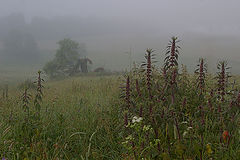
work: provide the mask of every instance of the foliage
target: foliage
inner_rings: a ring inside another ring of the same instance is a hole
[[[26,93],[23,89],[23,94],[19,94],[18,89],[11,89],[9,99],[1,100],[0,107],[0,117],[1,121],[0,126],[0,158],[4,157],[7,159],[75,159],[120,159],[122,150],[119,137],[120,129],[120,125],[118,117],[118,112],[115,107],[118,101],[118,86],[119,84],[117,76],[107,76],[101,77],[92,76],[88,77],[74,78],[51,82],[45,82],[44,85],[41,105],[40,118],[36,117],[37,109],[34,104],[36,90],[27,90]],[[24,108],[29,109],[29,117],[28,111]]]
[[[86,50],[84,45],[79,45],[79,43],[70,39],[64,39],[58,42],[59,47],[57,51],[54,59],[46,64],[44,67],[44,71],[51,77],[53,77],[69,75],[77,62],[79,57],[84,54],[85,54]]]
[[[176,48],[175,38],[174,37],[168,47],[163,72],[159,72],[151,62],[151,48],[146,51],[148,56],[143,64],[146,68],[139,67],[127,74],[125,79],[126,83],[122,94],[124,98],[121,103],[122,127],[123,140],[122,141],[125,148],[125,159],[201,159],[238,159],[240,147],[239,117],[240,109],[238,103],[239,91],[239,87],[229,85],[231,80],[229,75],[229,71],[225,61],[219,62],[217,68],[219,69],[216,78],[207,74],[205,61],[201,59],[196,71],[196,75],[189,75],[184,67],[181,75],[178,72],[178,56],[179,52]],[[148,132],[143,131],[148,128]],[[178,45],[177,49],[181,48]]]
[[[119,76],[101,76],[87,75],[80,78],[71,78],[59,81],[52,81],[44,82],[44,89],[41,72],[38,72],[36,90],[26,89],[19,95],[18,90],[10,85],[8,97],[0,101],[0,158],[11,159],[52,159],[56,160],[61,159],[132,159],[142,160],[159,159],[167,160],[176,159],[239,159],[240,155],[240,115],[240,92],[239,77],[231,76],[226,62],[219,62],[217,75],[212,75],[206,72],[206,62],[201,58],[195,74],[188,73],[186,67],[179,68],[178,59],[174,57],[174,63],[166,62],[171,60],[165,60],[166,64],[174,64],[169,67],[158,68],[155,64],[154,50],[147,48],[145,60],[142,65],[134,67],[132,71],[124,75],[124,83],[121,83]],[[237,79],[231,84],[233,78]],[[122,84],[121,89],[118,88]]]

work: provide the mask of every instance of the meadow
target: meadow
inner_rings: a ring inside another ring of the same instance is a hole
[[[49,159],[53,160],[68,159],[80,159],[84,160],[93,159],[102,159],[149,160],[153,159],[174,160],[201,160],[208,159],[217,160],[222,159],[227,160],[231,159],[236,160],[240,159],[240,118],[239,114],[240,104],[240,92],[239,77],[230,74],[228,65],[226,61],[220,61],[216,67],[219,72],[208,74],[206,59],[200,58],[194,74],[189,74],[185,65],[178,65],[178,58],[180,49],[177,38],[173,37],[168,45],[164,62],[164,66],[155,66],[154,50],[147,48],[144,62],[123,75],[89,75],[74,77],[56,81],[43,81],[42,72],[36,73],[34,85],[30,82],[29,87],[9,86],[6,95],[6,88],[2,96],[0,106],[0,115],[1,121],[0,126],[0,158],[12,160]]]
[[[9,87],[8,98],[1,99],[0,109],[1,119],[1,127],[0,131],[1,139],[0,151],[1,157],[5,157],[8,159],[69,159],[119,159],[121,147],[119,143],[121,141],[118,135],[120,128],[119,120],[116,116],[118,113],[117,104],[119,88],[118,78],[114,76],[95,77],[92,76],[88,77],[82,77],[52,82],[43,83],[43,96],[41,104],[41,118],[35,118],[36,109],[34,106],[34,97],[36,92],[34,88],[28,90],[29,98],[29,117],[27,112],[23,107],[22,97],[23,91],[17,87]]]

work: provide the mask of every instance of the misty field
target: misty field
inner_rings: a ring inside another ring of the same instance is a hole
[[[240,160],[240,20],[240,0],[60,0],[0,0],[0,160]]]
[[[239,159],[240,154],[239,125],[239,107],[240,99],[238,94],[235,99],[233,95],[226,95],[224,102],[219,102],[215,96],[204,92],[204,101],[196,93],[196,75],[190,75],[185,72],[179,76],[179,89],[176,93],[175,98],[175,105],[172,105],[170,96],[168,101],[162,99],[164,96],[158,88],[157,84],[164,81],[163,76],[157,71],[152,71],[153,75],[152,88],[152,100],[149,96],[149,88],[145,87],[144,76],[144,72],[137,72],[136,69],[125,76],[88,76],[72,78],[64,80],[43,82],[41,106],[39,115],[36,114],[38,111],[34,104],[37,86],[33,87],[26,92],[29,97],[29,102],[23,101],[24,90],[16,86],[8,89],[8,98],[1,98],[0,110],[1,124],[0,132],[1,138],[0,143],[0,154],[7,159],[82,159],[201,159]],[[214,87],[215,79],[209,74],[206,84],[209,88]],[[238,83],[239,78],[233,77]],[[239,88],[239,84],[233,87]],[[153,109],[149,112],[149,107]]]
[[[155,51],[147,48],[144,62],[137,64],[128,72],[115,74],[107,73],[86,73],[77,74],[56,80],[50,79],[45,80],[43,71],[38,71],[35,75],[35,80],[26,80],[20,84],[16,82],[10,85],[2,85],[2,94],[0,106],[0,115],[1,121],[0,126],[0,156],[4,159],[14,160],[47,159],[55,160],[66,159],[80,159],[84,160],[93,159],[102,159],[149,160],[153,159],[172,160],[202,160],[206,159],[219,160],[240,159],[240,93],[239,76],[231,75],[227,61],[219,61],[216,67],[217,73],[207,73],[207,62],[204,58],[199,59],[194,73],[188,73],[186,65],[178,66],[179,46],[177,37],[172,37],[167,47],[163,66],[156,66]],[[86,62],[91,60],[85,58]]]
[[[235,115],[235,120],[232,121],[226,112],[231,112],[231,114],[239,114],[237,108],[228,108],[229,104],[223,105],[221,122],[216,119],[220,115],[217,111],[215,101],[213,100],[212,108],[206,104],[204,106],[204,120],[196,111],[196,115],[189,115],[197,110],[200,112],[198,98],[194,93],[194,88],[197,86],[192,85],[195,79],[191,76],[187,75],[191,81],[185,84],[184,89],[193,90],[177,98],[182,100],[178,102],[178,107],[184,115],[185,119],[179,122],[179,136],[177,133],[174,121],[166,121],[167,117],[157,121],[158,125],[163,125],[163,130],[158,130],[159,137],[155,138],[153,126],[150,125],[152,122],[144,118],[138,122],[140,116],[148,115],[148,102],[136,97],[135,81],[131,82],[132,93],[131,94],[133,113],[129,113],[129,127],[124,126],[125,100],[119,99],[122,89],[118,86],[125,85],[122,81],[124,76],[92,76],[73,78],[51,82],[43,82],[43,96],[41,104],[41,115],[39,119],[35,116],[35,110],[33,100],[36,93],[35,88],[29,89],[28,94],[31,95],[28,103],[29,109],[29,115],[23,107],[24,103],[21,96],[23,91],[16,87],[9,87],[9,95],[7,99],[1,99],[0,109],[1,123],[0,136],[1,134],[0,149],[1,157],[5,157],[8,159],[118,159],[141,159],[140,155],[146,159],[199,159],[201,151],[204,159],[236,159],[240,156],[239,139],[239,116]],[[155,102],[154,106],[165,110],[167,105],[160,102]],[[227,139],[223,139],[222,131],[223,129],[228,131],[231,138]],[[139,116],[140,107],[142,106],[143,115]],[[146,94],[142,88],[141,91],[143,97]],[[211,78],[208,85],[213,85]],[[160,145],[160,150],[158,153],[158,142]],[[202,135],[203,141],[201,143],[200,135]],[[134,121],[134,114],[138,118]],[[133,140],[129,146],[127,142]],[[134,77],[132,72],[129,77]],[[201,126],[203,120],[205,126]],[[164,114],[160,111],[159,116]],[[135,147],[131,146],[134,141]],[[183,83],[187,79],[182,79]],[[221,131],[219,127],[223,127]]]
[[[8,99],[1,99],[1,127],[0,131],[1,139],[0,151],[1,157],[5,157],[9,159],[79,159],[119,159],[121,148],[120,144],[121,140],[119,136],[120,126],[121,122],[119,122],[117,105],[119,85],[116,77],[109,77],[86,77],[76,78],[54,82],[44,83],[43,96],[41,104],[41,116],[39,119],[35,117],[35,109],[32,101],[35,93],[34,89],[29,90],[30,100],[29,105],[29,117],[27,111],[23,108],[22,97],[22,91],[17,88],[9,88],[9,95]]]

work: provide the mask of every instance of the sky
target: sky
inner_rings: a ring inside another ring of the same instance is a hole
[[[73,18],[73,21],[80,19],[80,26],[85,26],[85,29],[79,27],[79,31],[89,33],[84,36],[74,38],[81,42],[85,42],[90,55],[99,67],[119,68],[123,69],[129,62],[128,56],[123,56],[131,47],[133,50],[133,56],[136,60],[140,61],[144,54],[144,49],[148,48],[152,48],[156,49],[158,53],[163,52],[166,45],[171,36],[176,36],[180,37],[183,50],[183,59],[192,66],[196,63],[198,57],[206,57],[210,61],[216,57],[221,57],[229,59],[240,67],[240,53],[238,55],[240,39],[240,8],[240,0],[0,0],[0,17],[5,17],[15,13],[23,13],[29,25],[36,17],[42,17],[57,24],[63,25],[55,20],[59,18],[67,20]],[[61,30],[56,29],[56,33],[61,37],[74,34],[68,33],[73,29],[78,30],[71,23],[70,26],[61,26]],[[37,44],[44,48],[56,48],[56,43],[59,39],[51,39],[51,42],[45,39]],[[50,32],[48,35],[55,35],[54,27]],[[40,34],[42,30],[38,27]],[[193,57],[197,59],[192,62]],[[213,66],[217,63],[214,60]]]
[[[125,19],[139,22],[140,23],[146,23],[143,25],[154,25],[156,28],[161,26],[165,27],[167,26],[174,29],[200,32],[226,34],[240,34],[240,23],[239,18],[240,12],[239,8],[240,4],[240,0],[0,0],[0,15],[5,16],[15,12],[20,12],[24,14],[29,21],[32,17],[39,16],[49,18],[59,16],[79,16],[85,18],[91,17],[100,18],[118,19],[123,20]]]

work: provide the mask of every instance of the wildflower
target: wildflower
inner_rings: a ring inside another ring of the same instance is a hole
[[[222,135],[222,137],[225,143],[227,140],[228,138],[229,140],[229,132],[226,130],[225,130]]]
[[[211,145],[208,143],[206,146],[207,153],[210,155],[211,153],[212,155],[213,150],[212,152]]]
[[[137,116],[134,116],[132,120],[132,123],[136,123],[137,121],[137,123],[141,122],[143,118],[141,117],[138,118]]]
[[[127,112],[125,112],[124,117],[124,122],[125,126],[128,126],[128,117]]]
[[[187,131],[184,131],[183,136],[184,138],[187,134]]]
[[[187,129],[188,131],[194,128],[191,127],[188,127]]]

